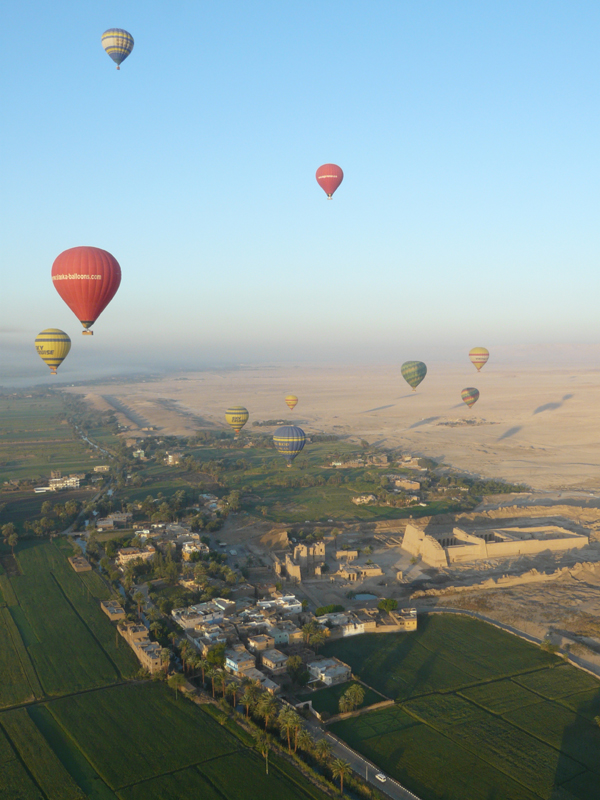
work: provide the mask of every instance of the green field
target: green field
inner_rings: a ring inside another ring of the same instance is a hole
[[[354,681],[350,681],[345,683],[323,689],[318,690],[302,697],[303,700],[310,700],[314,709],[320,713],[325,712],[332,716],[339,713],[339,701],[341,697],[350,686],[355,685],[361,685]],[[365,693],[365,698],[361,708],[363,708],[386,700],[382,696],[368,687],[362,686]]]
[[[327,643],[322,651],[348,662],[364,681],[395,698],[397,705],[332,724],[331,730],[424,800],[487,800],[491,798],[521,800],[600,800],[600,730],[593,720],[600,707],[600,681],[521,639],[466,616],[430,616],[419,619],[419,630],[414,634],[371,635]]]
[[[39,786],[49,800],[77,800],[85,795],[95,800],[178,800],[183,797],[222,800],[254,800],[259,797],[283,800],[326,800],[326,795],[306,781],[297,771],[278,756],[271,754],[269,776],[265,775],[263,759],[226,725],[220,725],[214,715],[180,695],[178,699],[163,683],[145,682],[101,689],[16,711],[0,712],[0,798],[42,798]],[[27,792],[9,794],[15,786],[27,786]]]
[[[58,469],[66,473],[90,469],[90,457],[97,458],[89,446],[78,437],[67,422],[64,399],[60,393],[51,392],[45,393],[39,392],[30,397],[23,395],[12,397],[0,394],[0,486],[8,479],[49,479],[51,469]],[[3,493],[3,500],[10,500],[10,494]]]
[[[114,627],[100,609],[98,598],[107,594],[107,587],[98,575],[77,575],[67,562],[66,554],[56,544],[45,541],[21,541],[16,556],[21,574],[9,579],[5,576],[10,592],[2,591],[9,606],[0,610],[0,662],[12,680],[0,682],[0,707],[6,707],[46,695],[55,696],[115,683],[135,675],[140,667],[130,648],[121,641],[117,644]]]

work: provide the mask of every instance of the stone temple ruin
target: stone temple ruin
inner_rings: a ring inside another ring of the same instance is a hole
[[[434,567],[447,567],[455,564],[495,558],[504,558],[540,554],[544,552],[559,552],[586,547],[589,543],[589,537],[552,524],[524,527],[497,527],[469,533],[458,527],[444,530],[428,532],[409,523],[405,531],[402,548],[411,554],[422,559],[424,563]]]

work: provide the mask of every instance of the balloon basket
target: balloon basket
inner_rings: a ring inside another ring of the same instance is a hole
[[[93,331],[89,330],[83,330],[82,333],[82,335],[86,335],[91,336],[93,335]]]

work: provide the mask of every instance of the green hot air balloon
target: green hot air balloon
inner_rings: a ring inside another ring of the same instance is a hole
[[[401,374],[415,392],[417,387],[423,380],[427,373],[427,367],[424,362],[416,361],[408,361],[403,363],[401,369]]]
[[[477,401],[479,399],[480,393],[475,387],[469,387],[462,390],[461,394],[461,398],[470,409]]]

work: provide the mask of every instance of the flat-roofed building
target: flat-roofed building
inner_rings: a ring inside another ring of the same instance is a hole
[[[155,548],[149,545],[142,548],[130,547],[119,549],[116,561],[119,565],[123,566],[130,562],[140,560],[145,561],[152,560],[155,555]]]
[[[247,670],[255,668],[256,662],[254,655],[247,651],[241,644],[225,650],[225,669],[233,674],[239,675],[243,675]]]
[[[256,634],[248,637],[248,647],[251,652],[259,652],[268,650],[274,647],[275,643],[274,637],[266,634]]]
[[[126,615],[124,610],[118,602],[114,600],[108,600],[104,601],[101,601],[101,608],[111,621],[118,621],[125,618]]]
[[[262,652],[261,657],[263,668],[272,674],[281,674],[285,672],[289,657],[276,649],[270,649]]]
[[[75,571],[79,573],[83,572],[87,572],[92,570],[92,566],[84,557],[80,556],[74,556],[67,559]]]
[[[314,681],[320,681],[328,686],[342,683],[350,679],[351,675],[351,669],[348,665],[336,658],[325,658],[320,660],[311,662],[307,664],[308,671]]]

